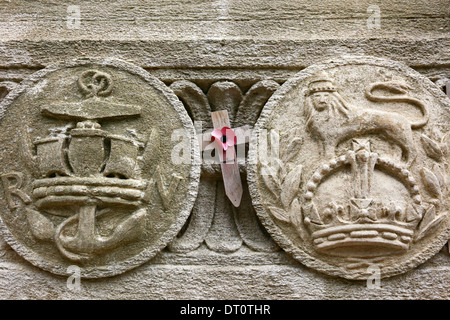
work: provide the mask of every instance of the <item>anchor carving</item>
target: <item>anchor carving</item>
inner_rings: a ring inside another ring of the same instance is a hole
[[[139,160],[147,150],[147,145],[138,138],[136,133],[132,130],[123,135],[118,135],[102,130],[99,122],[106,119],[118,121],[132,117],[139,117],[142,109],[138,106],[119,104],[105,101],[101,98],[111,94],[113,82],[109,74],[95,70],[88,70],[79,76],[78,85],[80,90],[86,97],[81,102],[61,103],[41,106],[41,112],[43,116],[64,120],[70,120],[71,124],[63,128],[52,129],[49,136],[33,141],[35,152],[34,158],[39,176],[33,183],[33,205],[38,211],[28,208],[28,215],[53,231],[40,233],[42,239],[52,235],[52,239],[62,255],[71,260],[86,261],[125,242],[138,238],[145,222],[147,210],[141,207],[145,199],[145,191],[148,187],[148,181],[142,179]],[[119,211],[121,220],[106,231],[99,231],[98,219]],[[39,212],[66,217],[56,228]]]
[[[110,249],[127,240],[132,240],[139,234],[135,231],[139,226],[147,212],[145,209],[139,209],[117,227],[115,229],[112,235],[105,237],[100,236],[96,234],[95,225],[95,219],[97,215],[97,204],[80,206],[78,214],[67,219],[57,227],[54,238],[58,249],[68,258],[72,260],[82,260],[91,258],[92,256],[105,250]],[[78,228],[75,236],[71,237],[62,235],[63,229],[78,220]]]

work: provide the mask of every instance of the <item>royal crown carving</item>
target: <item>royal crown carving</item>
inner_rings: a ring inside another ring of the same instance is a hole
[[[371,274],[368,268],[372,266],[380,268],[382,277],[395,275],[406,271],[424,261],[442,248],[449,236],[449,197],[447,185],[449,152],[448,145],[449,101],[431,82],[412,70],[397,63],[380,59],[355,57],[331,61],[309,67],[283,85],[266,105],[256,125],[249,153],[249,182],[252,199],[260,219],[279,245],[301,262],[322,272],[351,279],[366,279]]]
[[[311,234],[316,250],[329,255],[358,257],[377,256],[407,251],[414,235],[414,231],[418,224],[423,213],[422,203],[418,186],[412,174],[402,166],[380,157],[377,153],[371,152],[369,141],[353,140],[353,150],[349,150],[347,154],[332,160],[318,169],[306,184],[306,191],[303,195],[304,203],[302,210],[305,217],[304,221]],[[318,211],[319,204],[315,204],[314,199],[320,204],[322,198],[316,194],[319,184],[328,183],[324,180],[341,170],[349,170],[350,181],[346,187],[350,197],[342,201],[324,201]],[[378,174],[385,174],[392,177],[393,182],[400,182],[412,199],[412,203],[406,204],[399,199],[386,199],[385,190],[373,190],[380,187],[376,182]]]

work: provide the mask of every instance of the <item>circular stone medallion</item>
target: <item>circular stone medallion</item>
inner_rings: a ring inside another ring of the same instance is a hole
[[[355,57],[329,61],[308,67],[286,82],[272,97],[265,107],[253,131],[249,155],[248,180],[253,203],[260,219],[269,232],[282,248],[304,264],[321,272],[350,279],[365,279],[379,272],[382,278],[405,272],[424,262],[438,252],[450,237],[450,204],[448,183],[450,176],[450,102],[436,85],[413,70],[396,62],[367,57]]]
[[[193,126],[182,104],[170,89],[139,67],[115,59],[95,60],[86,59],[48,67],[32,75],[6,97],[1,106],[0,137],[1,184],[2,188],[0,199],[3,236],[15,251],[36,266],[60,275],[73,274],[73,265],[79,266],[82,277],[95,278],[116,275],[139,265],[153,257],[175,237],[188,217],[195,200],[200,173],[198,144]]]

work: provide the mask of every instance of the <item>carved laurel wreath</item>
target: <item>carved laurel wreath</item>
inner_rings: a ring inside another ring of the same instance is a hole
[[[287,137],[295,137],[288,144],[279,144],[287,146],[279,149],[280,158],[271,159],[271,162],[261,162],[261,171],[264,183],[272,195],[273,201],[266,203],[266,206],[274,218],[279,221],[293,225],[296,229],[301,239],[305,239],[305,230],[303,227],[301,206],[299,202],[298,195],[300,188],[303,166],[290,162],[298,153],[303,142],[292,130],[288,132]],[[447,162],[450,155],[450,132],[444,135],[439,132],[433,132],[434,139],[424,134],[421,137],[422,146],[427,156],[436,161],[431,169],[424,167],[420,170],[422,180],[426,190],[431,197],[431,205],[426,209],[416,232],[414,240],[416,242],[423,238],[436,228],[443,220],[446,214],[444,213],[439,214],[443,200],[449,195],[450,189],[448,186],[450,182],[450,164]],[[271,131],[271,141],[281,141],[277,132]]]
[[[279,149],[279,158],[272,158],[270,162],[261,162],[261,171],[264,182],[271,193],[274,201],[266,204],[270,212],[277,220],[291,224],[297,229],[299,235],[303,240],[305,237],[305,232],[302,225],[302,220],[301,207],[298,198],[298,194],[300,190],[300,186],[303,166],[300,164],[291,163],[300,150],[303,140],[296,135],[296,129],[289,130],[286,137],[290,140],[287,144],[280,143],[281,146],[287,146]],[[280,141],[279,134],[272,130],[271,135],[271,141]],[[273,144],[270,148],[274,148]]]
[[[448,197],[450,191],[448,185],[450,181],[449,166],[448,160],[450,155],[450,133],[445,134],[445,135],[438,131],[433,131],[433,139],[424,134],[421,137],[422,146],[427,156],[434,160],[435,163],[431,169],[424,167],[421,170],[421,177],[426,190],[431,197],[431,205],[426,211],[420,223],[415,239],[416,242],[421,239],[437,227],[443,220],[446,214],[439,214],[442,202]]]

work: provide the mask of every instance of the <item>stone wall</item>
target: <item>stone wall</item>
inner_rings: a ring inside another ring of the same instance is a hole
[[[74,9],[58,1],[10,1],[1,3],[0,25],[0,98],[29,75],[53,63],[84,57],[122,59],[141,67],[173,89],[193,119],[206,121],[205,129],[212,127],[209,111],[228,109],[233,126],[254,125],[263,106],[277,88],[298,72],[315,63],[345,55],[367,55],[399,61],[414,69],[442,88],[450,79],[450,10],[447,1],[380,1],[374,4],[371,0],[357,2],[333,1],[218,1],[123,1],[116,3],[97,1],[72,2]],[[381,280],[381,288],[369,289],[366,282],[328,276],[303,266],[278,247],[257,219],[246,184],[247,173],[245,164],[241,158],[240,169],[244,185],[242,205],[235,209],[225,197],[219,165],[203,165],[198,196],[189,221],[174,241],[153,259],[134,269],[113,277],[81,281],[81,289],[75,292],[67,287],[67,277],[57,276],[33,266],[0,239],[0,296],[4,299],[324,299],[450,299],[450,259],[448,247],[420,266],[404,274]],[[379,8],[379,26],[369,27],[370,19]]]

